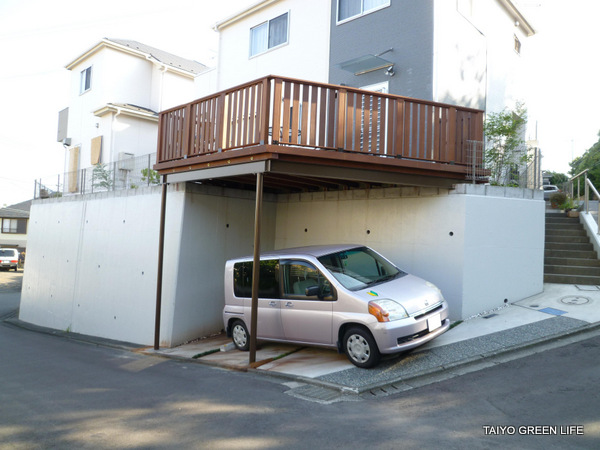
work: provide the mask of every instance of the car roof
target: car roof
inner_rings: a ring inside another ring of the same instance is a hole
[[[318,245],[298,247],[275,250],[263,252],[260,255],[261,259],[278,258],[287,257],[285,258],[290,258],[306,256],[311,256],[317,258],[325,255],[355,248],[365,247],[364,245],[356,244],[331,244],[329,245]],[[250,260],[254,259],[252,255],[231,259],[230,261]]]

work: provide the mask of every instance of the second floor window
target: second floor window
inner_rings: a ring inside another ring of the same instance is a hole
[[[91,83],[92,67],[90,66],[81,72],[80,79],[80,94],[82,94],[87,91],[91,88]]]
[[[338,22],[339,22],[366,14],[380,8],[390,5],[391,0],[338,0]]]
[[[288,39],[288,13],[279,16],[255,27],[251,29],[250,50],[250,56],[256,55],[283,44],[287,43]]]

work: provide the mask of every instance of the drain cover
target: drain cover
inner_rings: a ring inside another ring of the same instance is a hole
[[[565,304],[572,305],[582,305],[590,303],[591,300],[587,297],[581,296],[569,296],[562,298],[560,301]]]

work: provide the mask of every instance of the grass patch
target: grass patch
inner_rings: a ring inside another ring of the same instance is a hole
[[[464,322],[462,320],[458,320],[460,321],[455,322],[450,325],[449,329],[451,329],[459,325]]]
[[[203,352],[196,355],[192,356],[192,359],[197,359],[211,354],[219,352],[221,350],[218,348],[216,349],[214,349]]]

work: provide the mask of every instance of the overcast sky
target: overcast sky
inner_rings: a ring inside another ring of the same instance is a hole
[[[99,2],[84,0],[0,0],[0,138],[0,207],[33,198],[34,179],[52,179],[62,172],[65,153],[61,144],[56,142],[58,111],[68,106],[69,72],[63,67],[105,37],[135,40],[187,58],[211,65],[217,50],[217,34],[212,29],[214,23],[233,14],[256,0],[169,0],[106,0]],[[543,169],[567,173],[572,156],[580,155],[597,141],[600,127],[600,91],[598,87],[597,70],[600,41],[596,28],[600,12],[600,2],[596,0],[520,0],[524,12],[539,33],[522,44],[534,61],[534,68],[539,69],[540,77],[532,80],[530,91],[536,96],[527,104],[533,116],[539,117],[538,136],[544,157]]]

